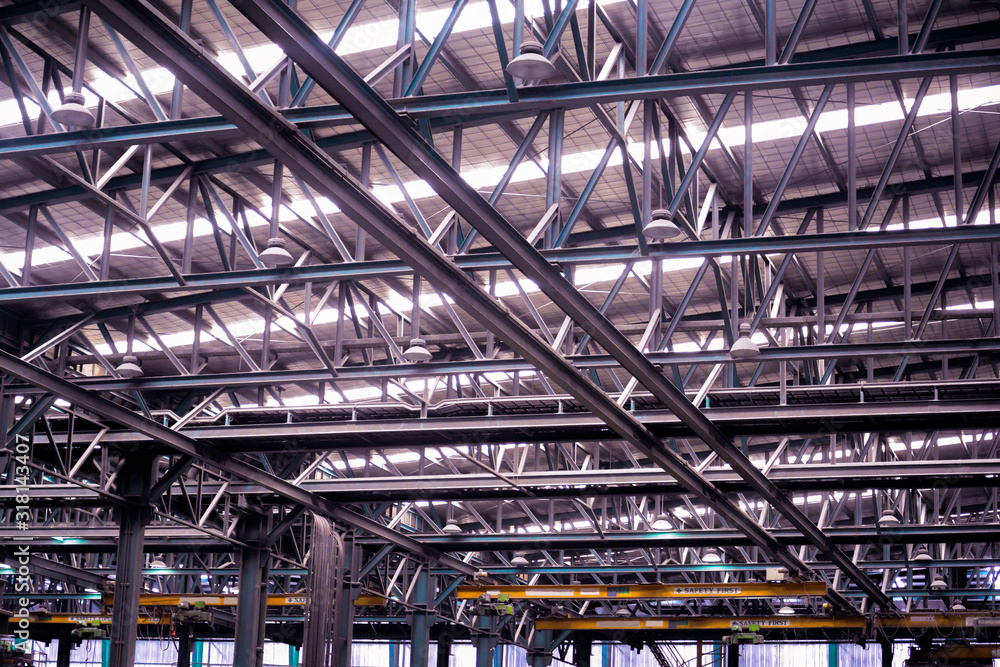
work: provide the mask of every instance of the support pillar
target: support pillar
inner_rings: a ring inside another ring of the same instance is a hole
[[[178,649],[178,658],[177,667],[191,667],[192,632],[191,627],[185,624],[181,624],[177,629]]]
[[[204,650],[204,642],[201,640],[195,640],[194,645],[194,654],[193,667],[204,667],[205,663]]]
[[[135,660],[139,599],[142,589],[143,544],[145,528],[152,518],[152,508],[150,504],[150,494],[154,457],[144,452],[136,452],[125,458],[118,472],[118,494],[127,501],[117,508],[119,528],[119,542],[117,551],[116,574],[110,643],[108,654],[108,667],[133,667]]]
[[[549,650],[549,645],[551,641],[551,631],[545,630],[541,631],[536,629],[532,637],[531,646],[531,651],[529,654],[529,663],[530,667],[548,667],[551,662],[551,654]]]
[[[337,652],[338,660],[335,664],[346,667],[352,664],[351,659],[355,609],[354,603],[358,598],[361,592],[361,583],[358,576],[360,565],[360,557],[353,530],[342,535],[343,547],[343,577],[342,590],[339,599],[344,602],[341,610],[335,610],[336,621],[339,625],[338,637],[340,645]]]
[[[838,667],[839,661],[839,645],[835,643],[829,643],[828,646],[828,667]]]
[[[493,667],[493,645],[493,627],[492,618],[488,616],[479,616],[476,623],[476,627],[480,630],[480,634],[477,634],[475,641],[477,651],[476,656],[476,667]]]
[[[449,667],[453,641],[452,635],[446,629],[439,637],[437,643],[437,656],[436,663],[437,667]]]
[[[58,649],[56,667],[70,667],[71,663],[71,653],[75,643],[71,637],[63,637],[58,640]]]
[[[265,542],[267,535],[264,515],[254,511],[247,511],[240,519],[237,530],[236,538],[248,546],[240,550],[239,589],[234,648],[234,667],[261,667],[263,663],[264,615],[266,610],[269,550],[259,547]]]
[[[574,638],[573,647],[573,655],[574,667],[591,667],[592,651],[592,643],[590,639],[586,637],[578,636]]]
[[[298,667],[299,663],[299,656],[300,650],[297,646],[288,645],[289,661],[289,667]]]
[[[726,647],[726,663],[727,667],[739,667],[739,655],[740,649],[738,645],[734,644]]]
[[[412,612],[410,621],[411,633],[411,667],[428,667],[429,653],[430,629],[431,622],[429,618],[431,611],[432,602],[429,598],[430,594],[429,577],[429,565],[425,564],[420,566],[416,575],[413,592],[413,602],[415,606]]]
[[[893,645],[891,641],[880,641],[881,653],[881,663],[882,667],[892,667],[893,663]]]

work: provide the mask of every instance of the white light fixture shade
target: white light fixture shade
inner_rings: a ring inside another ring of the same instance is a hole
[[[291,254],[285,248],[286,244],[284,239],[275,237],[268,240],[266,249],[259,254],[259,260],[265,264],[280,267],[292,265],[295,261]]]
[[[526,567],[529,565],[529,561],[528,561],[523,553],[517,553],[510,562],[512,566],[519,567]]]
[[[918,547],[914,552],[911,559],[914,562],[928,562],[933,561],[933,557],[929,553],[925,547]]]
[[[722,562],[722,556],[721,552],[713,547],[708,547],[702,557],[702,563],[718,563]]]
[[[626,607],[621,607],[615,611],[616,615],[624,617],[628,616],[632,615],[631,614],[630,610]]]
[[[149,567],[152,569],[166,569],[168,566],[164,560],[160,557],[154,557],[151,561]]]
[[[930,584],[930,588],[937,591],[944,590],[948,588],[948,584],[940,576],[936,576]]]
[[[964,612],[967,610],[965,606],[959,602],[957,602],[951,606],[950,611],[957,612]]]
[[[421,338],[413,338],[410,342],[406,350],[402,353],[405,361],[417,363],[431,361],[432,355],[426,346],[426,341]]]
[[[643,229],[643,234],[648,240],[656,242],[672,239],[682,235],[683,233],[680,227],[673,221],[671,213],[666,209],[658,209],[652,211],[649,223]]]
[[[651,524],[653,530],[661,531],[670,530],[671,526],[669,518],[666,514],[661,513],[656,516]]]
[[[787,604],[781,607],[778,611],[778,614],[783,615],[795,615],[795,610]]]
[[[445,525],[442,529],[444,533],[451,534],[457,534],[462,532],[462,530],[455,519],[448,519]]]
[[[139,364],[138,358],[134,355],[124,355],[122,359],[122,363],[116,368],[116,372],[123,377],[128,378],[135,378],[143,375],[143,372]]]
[[[890,509],[885,509],[878,521],[878,525],[882,527],[891,527],[900,525],[900,521],[894,510]]]
[[[506,70],[509,75],[526,81],[540,81],[550,78],[557,73],[553,63],[543,55],[543,45],[536,41],[524,41],[520,48],[520,54],[508,63]]]
[[[758,346],[752,339],[750,333],[750,324],[746,322],[740,324],[739,329],[739,336],[730,349],[730,355],[736,359],[746,359],[759,356],[760,350]]]
[[[95,122],[95,118],[92,112],[84,106],[84,97],[81,93],[71,92],[65,95],[63,104],[51,112],[52,119],[63,125],[88,129],[94,126]]]

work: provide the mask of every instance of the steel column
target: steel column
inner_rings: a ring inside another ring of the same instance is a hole
[[[152,508],[148,501],[155,458],[146,452],[141,451],[129,455],[124,461],[118,475],[120,496],[129,501],[118,508],[119,524],[119,535],[116,564],[115,603],[113,607],[109,661],[110,667],[130,667],[134,666],[137,634],[136,620],[139,610],[139,600],[142,589],[143,546],[145,529],[152,517]]]
[[[267,537],[266,518],[256,511],[247,511],[240,517],[237,529],[237,539],[249,546],[240,549],[239,593],[238,598],[234,650],[234,667],[263,667],[264,616],[266,608],[269,562],[270,556],[269,550],[261,547]]]
[[[357,574],[360,566],[360,553],[354,532],[349,531],[341,535],[343,542],[343,555],[344,561],[343,568],[344,578],[340,585],[341,589],[340,594],[337,599],[343,603],[341,609],[335,609],[335,623],[339,624],[339,629],[336,635],[339,646],[334,647],[334,654],[338,664],[347,667],[351,664],[351,658],[355,610],[355,602],[361,593],[361,577]]]
[[[71,667],[71,654],[76,642],[70,636],[64,636],[59,638],[58,643],[58,649],[56,667]],[[177,667],[185,667],[180,665]]]
[[[183,624],[177,628],[178,652],[178,660],[177,667],[191,667],[192,649],[192,634],[190,626]]]
[[[411,667],[429,667],[429,651],[430,635],[432,594],[429,583],[430,577],[428,564],[422,564],[416,578],[414,586],[412,603],[414,607],[412,611],[412,619],[410,623],[411,653]],[[440,642],[437,650],[441,651]]]
[[[480,634],[475,635],[476,656],[475,667],[493,667],[493,633],[494,631],[492,618],[486,615],[477,617],[475,625]]]

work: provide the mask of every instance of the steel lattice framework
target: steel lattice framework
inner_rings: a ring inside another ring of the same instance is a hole
[[[428,643],[472,637],[484,666],[498,642],[526,647],[533,667],[573,643],[576,656],[594,639],[653,643],[647,631],[700,615],[689,636],[719,638],[716,620],[796,614],[772,630],[877,640],[925,633],[924,617],[954,633],[953,605],[965,606],[969,629],[996,608],[1000,395],[1000,273],[996,186],[1000,155],[1000,12],[987,0],[454,0],[26,0],[0,5],[0,280],[0,414],[6,434],[0,556],[16,566],[16,544],[30,543],[34,635],[67,639],[68,620],[111,611],[110,664],[131,666],[137,635],[157,632],[183,596],[222,596],[211,626],[175,619],[185,663],[195,636],[236,636],[236,665],[257,665],[264,636],[300,644],[315,516],[331,520],[344,544],[338,608],[329,640],[332,664],[345,664],[353,635],[408,639],[414,666],[427,664]],[[559,603],[517,598],[510,617],[493,618],[455,592],[474,581],[550,588]],[[537,82],[510,75],[511,63],[532,40],[555,73]],[[663,592],[674,592],[615,598],[604,586]],[[791,586],[761,584],[778,567]],[[674,227],[671,239],[650,232],[666,218]]]

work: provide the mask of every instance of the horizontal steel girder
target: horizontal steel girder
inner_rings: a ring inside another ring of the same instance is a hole
[[[635,532],[607,532],[603,535],[589,532],[442,535],[428,534],[410,534],[410,538],[441,552],[572,550],[589,551],[596,548],[624,549],[643,548],[723,547],[728,548],[754,546],[746,537],[736,530],[715,529],[711,530],[682,530]],[[1000,524],[969,524],[925,526],[909,526],[886,529],[874,527],[832,527],[826,529],[832,541],[839,546],[851,546],[859,544],[896,545],[927,543],[975,543],[993,541],[1000,530]],[[117,528],[52,526],[45,529],[32,529],[33,547],[46,552],[69,553],[93,553],[114,552],[117,539]],[[187,551],[230,552],[235,548],[231,543],[204,535],[198,538],[185,537],[184,527],[152,527],[157,532],[147,542],[147,551],[178,553]],[[794,529],[780,528],[772,531],[776,539],[786,546],[800,546],[806,543],[804,537]],[[18,536],[25,537],[25,532],[13,527],[0,527],[0,541],[9,541]],[[366,545],[381,545],[385,542],[376,538],[365,538],[358,541]],[[74,538],[64,537],[71,532]]]
[[[600,543],[600,548],[622,549],[629,548],[731,547],[752,546],[745,536],[736,531],[725,529],[709,530],[628,532],[605,532],[603,536],[595,533],[541,533],[445,535],[420,534],[414,537],[443,551],[454,552],[500,550],[521,551],[573,549],[590,550]],[[897,545],[944,542],[949,544],[992,541],[1000,528],[1000,524],[978,524],[920,526],[907,526],[888,529],[873,527],[831,527],[824,529],[832,541],[839,546],[863,544]],[[802,535],[793,529],[782,528],[771,531],[777,539],[790,547],[806,544]]]
[[[1000,338],[979,338],[936,341],[920,341],[838,344],[780,347],[761,347],[759,356],[753,359],[753,363],[921,355],[930,356],[972,354],[994,355],[1000,352]],[[329,372],[324,369],[309,370],[288,370],[233,373],[212,373],[184,376],[146,377],[131,379],[105,378],[81,378],[73,381],[80,387],[96,391],[114,391],[126,389],[153,390],[202,389],[220,387],[234,388],[281,384],[309,383],[330,380]],[[429,362],[418,365],[410,364],[342,367],[338,369],[338,379],[344,381],[369,381],[392,379],[435,377],[452,374],[476,374],[502,372],[528,371],[535,369],[529,362],[518,359],[469,360]],[[645,355],[653,362],[661,365],[724,364],[742,363],[731,358],[726,350],[695,352],[658,352]],[[608,355],[568,355],[568,359],[578,368],[587,370],[616,369],[621,365]],[[27,388],[13,384],[8,391],[24,393]],[[79,363],[85,363],[88,359],[80,358]]]
[[[551,263],[567,266],[612,264],[653,259],[664,260],[751,254],[806,253],[879,248],[934,246],[967,243],[994,242],[1000,239],[1000,225],[970,225],[950,228],[836,233],[740,238],[651,245],[646,255],[640,255],[636,245],[561,249],[542,251],[541,255]],[[376,279],[411,275],[413,270],[399,260],[376,260],[372,261],[312,265],[279,269],[261,269],[186,275],[183,287],[171,278],[142,278],[45,285],[0,289],[0,303],[14,303],[63,298],[85,298],[105,294],[129,294],[268,286],[273,284]],[[453,256],[454,263],[465,271],[486,271],[512,268],[511,262],[498,252]]]
[[[631,99],[660,98],[813,85],[906,78],[937,74],[941,76],[982,71],[997,67],[996,51],[961,51],[954,53],[867,57],[845,60],[837,48],[806,55],[809,61],[768,67],[746,64],[712,70],[669,74],[648,77],[569,84],[541,85],[519,90],[520,102],[510,103],[505,89],[450,95],[417,96],[387,101],[397,112],[445,121],[449,124],[494,123],[546,109],[586,107],[596,102],[613,102]],[[0,139],[0,157],[11,158],[84,150],[120,148],[140,144],[224,138],[238,134],[236,126],[221,116],[206,117],[76,131],[25,138]],[[350,124],[352,116],[337,104],[280,110],[287,120],[303,128]],[[938,42],[949,44],[987,39],[991,28],[1000,29],[1000,21],[938,31]],[[374,137],[360,134],[353,140],[359,144]],[[473,115],[461,102],[471,96]],[[871,50],[883,49],[882,43],[872,43]]]
[[[540,414],[532,415],[505,414],[459,417],[350,420],[349,409],[342,420],[317,423],[305,422],[219,426],[189,426],[182,430],[186,436],[198,441],[206,441],[223,450],[232,452],[301,451],[325,451],[332,449],[400,448],[399,433],[406,433],[406,448],[518,442],[569,442],[577,440],[616,440],[618,436],[607,429],[601,420],[587,413]],[[855,403],[808,406],[761,406],[741,408],[712,408],[705,411],[728,433],[738,436],[765,435],[781,436],[836,432],[888,432],[946,430],[989,427],[996,423],[1000,412],[996,399],[986,400]],[[692,437],[692,432],[669,411],[635,412],[635,417],[659,437]],[[148,441],[150,437],[141,433],[110,432],[102,438],[102,442],[121,444]]]
[[[504,474],[521,488],[515,488],[488,473],[355,477],[326,480],[303,480],[302,488],[336,502],[347,503],[399,502],[414,500],[499,500],[527,498],[526,489],[536,498],[545,499],[684,494],[684,489],[668,474],[655,468],[625,469],[529,472],[520,475]],[[779,487],[789,492],[883,489],[963,488],[991,486],[1000,474],[1000,459],[988,460],[909,461],[789,465],[777,465],[768,473]],[[112,505],[112,500],[98,493],[72,485],[47,484],[28,487],[35,503],[41,506],[65,507],[67,502],[84,507]],[[724,491],[734,493],[750,491],[748,485],[731,470],[710,468],[705,471],[706,477]],[[230,494],[274,498],[271,491],[255,485],[230,484],[225,491]],[[0,507],[12,507],[16,504],[17,488],[0,486]],[[218,482],[187,486],[188,494],[195,494],[200,487],[202,494],[212,496],[220,490]],[[178,484],[169,490],[174,497],[183,495]]]
[[[742,512],[730,499],[715,488],[630,415],[501,306],[485,290],[398,219],[394,213],[340,169],[334,161],[273,109],[265,105],[180,31],[142,3],[117,0],[88,0],[88,5],[143,50],[171,68],[184,83],[321,194],[330,198],[354,221],[422,275],[429,282],[447,292],[461,308],[487,326],[556,383],[568,391],[623,438],[667,468],[695,494],[787,566],[791,572],[814,575],[790,550],[778,544],[762,526]],[[869,582],[843,554],[824,539],[822,533],[776,492],[769,494],[767,499],[797,520],[800,529],[809,531],[813,541],[880,604],[891,604],[884,594]],[[300,45],[294,38],[281,43],[285,51],[329,91],[331,73],[302,63]],[[538,267],[561,288],[566,281],[544,259],[522,256],[542,264]],[[607,334],[617,335],[628,348],[624,354],[632,359],[637,351],[624,337],[608,327]],[[345,63],[333,63],[338,69],[367,87]],[[652,366],[639,353],[635,373]],[[600,321],[604,319],[587,301],[585,313]],[[595,328],[593,337],[606,346],[612,341]],[[501,239],[479,225],[480,232],[495,244]],[[236,6],[244,13],[257,6],[250,0]],[[313,48],[318,37],[310,31],[303,39]],[[486,204],[475,190],[468,187],[473,197]],[[372,117],[366,117],[366,126],[372,131]],[[283,5],[269,5],[272,11],[280,11]],[[400,121],[390,110],[391,124]],[[839,605],[853,607],[845,600],[838,600]],[[518,250],[527,243],[521,236]]]

